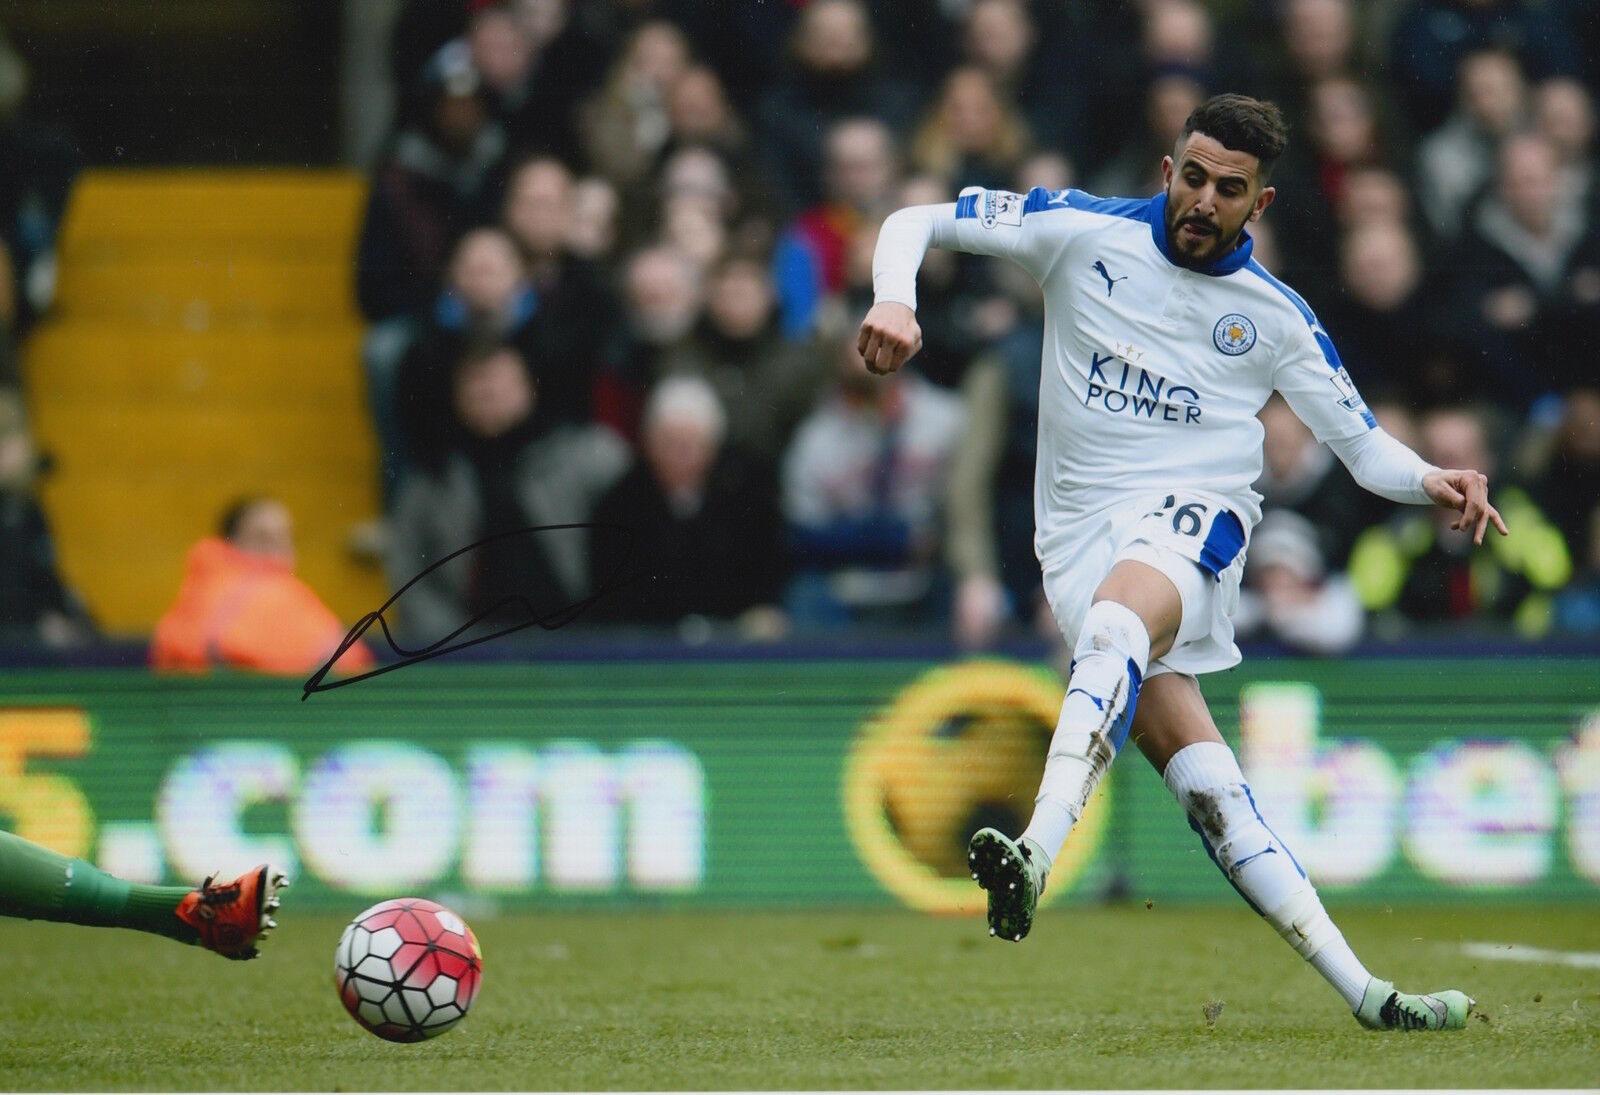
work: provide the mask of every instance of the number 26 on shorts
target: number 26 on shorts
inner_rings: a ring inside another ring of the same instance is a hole
[[[1190,537],[1199,537],[1206,526],[1209,507],[1204,503],[1196,501],[1187,501],[1180,503],[1176,495],[1168,494],[1160,506],[1146,515],[1147,519],[1170,516],[1170,522],[1173,533]]]

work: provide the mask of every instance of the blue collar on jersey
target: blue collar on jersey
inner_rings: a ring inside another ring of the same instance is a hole
[[[1253,239],[1246,230],[1240,243],[1232,251],[1205,267],[1197,268],[1183,267],[1210,276],[1223,276],[1233,273],[1242,268],[1249,262],[1253,246]],[[1176,265],[1182,265],[1174,261],[1168,245],[1165,217],[1167,196],[1164,191],[1151,198],[1146,208],[1146,218],[1151,227],[1154,243],[1164,258]]]

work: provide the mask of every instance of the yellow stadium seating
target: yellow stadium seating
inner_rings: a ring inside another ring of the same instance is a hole
[[[366,191],[361,176],[343,171],[88,171],[75,186],[60,240],[57,302],[24,349],[25,378],[40,445],[56,462],[43,491],[66,579],[82,593],[102,626],[117,634],[146,634],[174,598],[186,549],[214,528],[222,507],[244,493],[280,496],[295,513],[300,574],[347,620],[379,606],[387,594],[381,573],[352,561],[344,549],[350,527],[379,514],[376,454],[359,357],[362,324],[353,302],[353,253]]]

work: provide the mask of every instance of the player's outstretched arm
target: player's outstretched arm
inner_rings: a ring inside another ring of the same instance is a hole
[[[1474,543],[1481,545],[1487,528],[1491,523],[1501,535],[1508,535],[1508,529],[1497,509],[1488,500],[1488,476],[1474,470],[1456,469],[1434,469],[1423,477],[1423,489],[1435,503],[1445,508],[1457,511],[1461,515],[1450,525],[1455,530],[1472,529]]]
[[[1014,259],[1038,279],[1064,234],[1075,221],[1058,216],[1024,216],[1030,198],[1011,193],[968,188],[959,203],[907,206],[887,216],[880,229],[873,261],[874,304],[863,323],[857,346],[870,370],[881,375],[899,369],[921,346],[920,330],[915,320],[917,272],[929,246]],[[1034,192],[1041,210],[1048,204],[1049,194],[1042,190]],[[1063,190],[1058,212],[1070,210]]]
[[[1433,466],[1381,428],[1373,428],[1355,436],[1331,439],[1327,442],[1362,488],[1393,501],[1412,504],[1434,503],[1461,514],[1451,526],[1456,529],[1472,529],[1475,543],[1480,544],[1490,523],[1504,536],[1509,531],[1497,510],[1488,501],[1487,476],[1470,469],[1441,469]]]
[[[956,205],[910,206],[891,213],[880,227],[873,260],[874,303],[861,324],[857,347],[869,371],[882,376],[898,369],[921,348],[921,331],[915,317],[917,272],[929,246],[941,235],[952,236]]]
[[[922,335],[913,310],[905,304],[894,301],[882,301],[873,305],[863,320],[858,337],[857,348],[869,370],[879,376],[897,370],[922,347]]]

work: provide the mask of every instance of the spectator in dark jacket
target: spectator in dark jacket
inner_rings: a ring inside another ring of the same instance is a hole
[[[677,249],[665,245],[645,248],[628,258],[624,271],[624,315],[622,319],[627,337],[626,350],[607,362],[594,387],[595,420],[607,425],[631,441],[637,437],[639,418],[646,392],[661,375],[666,362],[685,346],[700,318],[704,295],[703,276],[697,264]]]
[[[756,459],[774,467],[800,421],[810,412],[829,377],[813,346],[785,340],[778,327],[774,290],[768,268],[753,257],[733,256],[722,261],[709,277],[705,314],[694,337],[667,355],[662,364],[663,373],[699,375],[711,384],[727,414],[727,438],[733,446]]]
[[[625,339],[615,319],[621,309],[617,294],[598,265],[572,253],[572,232],[578,221],[572,172],[558,159],[541,156],[520,163],[510,174],[501,221],[521,251],[528,281],[536,297],[536,308],[523,348],[541,367],[541,403],[546,416],[576,423],[588,422],[593,415],[592,390],[600,364],[618,353]]]
[[[627,584],[595,608],[604,618],[648,624],[679,625],[692,616],[732,621],[757,606],[771,606],[782,581],[780,527],[772,477],[725,443],[726,417],[712,386],[697,377],[677,376],[664,379],[650,394],[642,421],[641,459],[600,501],[593,516],[598,527],[591,537],[591,574],[600,582],[618,574]]]
[[[428,571],[397,603],[408,637],[435,642],[477,618],[518,625],[559,616],[591,595],[587,536],[581,527],[526,533],[538,526],[581,524],[590,520],[596,502],[627,468],[627,446],[605,427],[545,422],[537,413],[537,381],[516,347],[502,344],[470,349],[454,372],[451,404],[438,410],[454,419],[458,439],[438,469],[414,469],[401,483],[392,519],[393,535],[388,561],[391,583],[396,587]],[[452,553],[476,544],[476,548],[430,570]]]
[[[1414,404],[1433,405],[1443,396],[1460,400],[1474,393],[1450,389],[1460,381],[1460,372],[1452,370],[1444,377],[1436,376],[1430,365],[1442,335],[1436,315],[1440,286],[1429,283],[1416,241],[1402,222],[1388,221],[1366,224],[1347,231],[1340,243],[1340,276],[1342,292],[1321,312],[1331,336],[1337,340],[1340,356],[1361,390],[1371,398],[1403,392]]]
[[[24,59],[0,39],[0,163],[6,166],[0,177],[0,247],[9,262],[9,277],[0,277],[0,287],[8,296],[0,304],[0,315],[14,334],[22,335],[53,300],[55,283],[55,244],[73,181],[81,167],[82,155],[71,139],[30,117],[23,109],[28,89],[28,70]]]
[[[1441,122],[1451,107],[1459,59],[1468,52],[1492,46],[1507,48],[1518,54],[1530,75],[1536,79],[1559,74],[1579,74],[1581,66],[1571,25],[1556,5],[1525,0],[1410,0],[1394,25],[1389,44],[1390,71],[1404,116],[1414,126],[1413,132],[1425,132]]]
[[[57,648],[79,645],[94,637],[94,629],[85,608],[58,574],[53,537],[34,490],[41,467],[20,395],[10,390],[0,390],[0,643]]]
[[[1127,134],[1122,145],[1088,182],[1090,191],[1103,196],[1136,196],[1153,194],[1162,189],[1160,166],[1162,158],[1170,153],[1189,115],[1207,96],[1200,71],[1177,66],[1171,66],[1150,73],[1138,125],[1125,127]]]
[[[1452,242],[1460,236],[1474,200],[1493,178],[1497,146],[1523,124],[1527,111],[1527,97],[1524,76],[1515,55],[1503,49],[1481,49],[1463,55],[1458,78],[1458,105],[1448,118],[1420,141],[1417,149],[1416,182],[1422,210],[1437,237]]]
[[[1308,124],[1303,138],[1295,142],[1275,173],[1283,200],[1274,215],[1289,273],[1313,301],[1326,294],[1328,272],[1335,264],[1337,218],[1335,212],[1342,200],[1348,175],[1383,163],[1383,141],[1374,96],[1368,87],[1349,76],[1336,76],[1318,81],[1308,89]]]
[[[495,228],[480,228],[465,234],[455,248],[444,289],[435,302],[425,327],[402,361],[396,383],[396,412],[403,455],[396,467],[412,461],[436,468],[456,438],[451,430],[452,417],[438,413],[448,404],[456,365],[469,345],[488,340],[509,341],[523,347],[540,302],[528,283],[521,257],[508,233]]]
[[[1562,361],[1557,351],[1558,317],[1567,303],[1568,272],[1584,252],[1590,227],[1582,210],[1561,199],[1557,160],[1548,140],[1530,132],[1508,139],[1500,150],[1496,189],[1477,206],[1455,265],[1463,326],[1477,347],[1496,402],[1522,415],[1540,395],[1558,391],[1569,381],[1570,362]]]
[[[1060,79],[1051,62],[1057,55],[1051,43],[1041,44],[1055,27],[1046,27],[1043,37],[1034,18],[1057,24],[1061,20],[1044,5],[1031,5],[1025,0],[975,0],[968,8],[961,34],[964,60],[984,70],[1005,98],[1018,104],[1037,146],[1051,148],[1076,147],[1084,121],[1082,94],[1077,82]]]
[[[1539,83],[1533,90],[1533,114],[1537,131],[1549,141],[1557,155],[1563,198],[1592,211],[1600,198],[1600,181],[1597,177],[1595,103],[1586,86],[1579,80],[1569,77],[1555,77]]]
[[[549,153],[570,160],[578,155],[579,144],[574,125],[576,104],[595,87],[606,61],[605,44],[590,33],[582,21],[573,19],[566,0],[535,5],[492,5],[473,14],[465,33],[475,65],[483,75],[492,107],[514,153]]]
[[[859,0],[813,0],[800,15],[791,44],[792,66],[771,84],[756,106],[757,127],[766,147],[769,180],[776,191],[778,208],[791,214],[821,197],[822,138],[833,124],[847,117],[867,115],[879,118],[896,131],[904,132],[918,108],[912,86],[887,75],[883,67],[873,63],[874,39],[868,11]]]
[[[455,239],[470,227],[492,221],[502,183],[506,140],[502,128],[493,120],[480,80],[465,42],[452,42],[435,54],[423,71],[422,111],[418,122],[399,131],[375,171],[358,249],[357,292],[359,305],[370,322],[424,312],[436,292]]]

